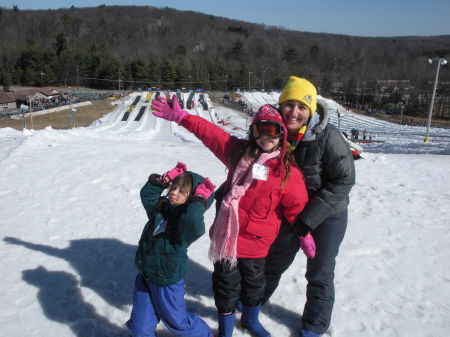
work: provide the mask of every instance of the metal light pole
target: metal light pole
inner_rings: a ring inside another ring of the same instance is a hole
[[[248,90],[250,93],[250,76],[252,73],[253,72],[248,72],[248,77],[249,75],[248,80]]]
[[[436,58],[432,59],[428,59],[428,61],[431,65],[433,61],[437,61],[436,72],[433,88],[431,100],[429,108],[429,112],[427,124],[426,139],[425,137],[424,142],[429,142],[429,131],[431,123],[433,107],[435,97],[435,93],[438,81],[439,71],[441,65],[443,65],[447,64],[447,60],[446,60],[442,58]]]
[[[33,129],[33,119],[32,115],[31,102],[31,98],[32,97],[28,96],[29,108],[30,117],[31,125],[31,129]]]

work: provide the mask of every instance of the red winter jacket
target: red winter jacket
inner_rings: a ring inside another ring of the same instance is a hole
[[[308,196],[303,177],[299,170],[291,165],[291,174],[284,188],[280,187],[283,177],[275,171],[279,160],[273,159],[264,164],[270,168],[267,181],[254,179],[244,196],[239,201],[239,231],[237,245],[237,258],[262,258],[266,256],[270,246],[278,235],[282,216],[286,218],[289,222],[293,223],[308,201]],[[182,120],[181,125],[191,132],[222,161],[229,170],[227,181],[227,186],[230,182],[234,171],[227,161],[233,153],[247,144],[248,140],[240,139],[232,136],[219,127],[198,116],[188,115]]]

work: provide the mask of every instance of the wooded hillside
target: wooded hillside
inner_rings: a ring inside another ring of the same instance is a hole
[[[86,85],[99,88],[154,86],[169,88],[181,87],[213,89],[252,88],[281,88],[290,74],[294,74],[309,78],[325,92],[339,85],[370,88],[379,80],[411,80],[415,88],[429,88],[434,76],[433,67],[426,62],[426,58],[450,55],[450,36],[424,37],[367,38],[340,35],[299,32],[175,9],[150,7],[102,6],[94,8],[77,8],[37,11],[0,8],[0,83],[7,87],[11,84],[32,85]],[[450,81],[450,71],[442,69],[440,77],[441,81]]]

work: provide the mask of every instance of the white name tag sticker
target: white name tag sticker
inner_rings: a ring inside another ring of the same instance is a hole
[[[269,169],[268,167],[257,163],[256,162],[253,166],[252,171],[252,175],[253,179],[256,179],[266,181],[268,177]]]
[[[153,232],[153,236],[155,236],[165,231],[167,227],[167,220],[165,220],[163,219],[156,227]]]

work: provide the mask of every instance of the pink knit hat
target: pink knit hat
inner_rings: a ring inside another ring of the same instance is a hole
[[[287,130],[283,122],[281,115],[277,109],[273,105],[267,104],[260,107],[254,117],[252,122],[253,124],[259,121],[264,120],[272,121],[277,123],[281,125],[283,131],[282,140],[280,148],[280,164],[283,165],[284,156],[286,152],[287,140]]]

